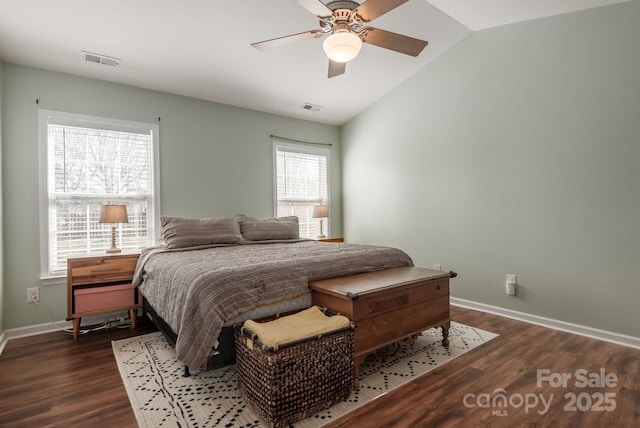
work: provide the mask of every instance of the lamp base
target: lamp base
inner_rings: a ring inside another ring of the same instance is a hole
[[[111,239],[111,247],[108,249],[106,249],[106,253],[110,254],[113,253],[120,253],[122,250],[116,247],[116,224],[112,222]]]
[[[319,235],[316,236],[316,239],[321,239],[326,238],[326,235],[324,234],[323,227],[323,218],[320,218],[319,221],[320,230],[319,231]]]

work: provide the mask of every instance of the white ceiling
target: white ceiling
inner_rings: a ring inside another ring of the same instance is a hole
[[[430,41],[429,45],[415,58],[366,44],[357,58],[348,63],[345,75],[327,79],[328,61],[322,49],[322,39],[313,39],[262,51],[252,48],[251,43],[319,28],[318,19],[293,0],[134,0],[124,1],[102,0],[0,0],[0,57],[3,61],[131,85],[335,125],[344,123],[365,109],[397,85],[473,31],[491,27],[630,0],[412,0],[371,22],[371,26]],[[82,50],[122,59],[120,66],[115,68],[83,61]],[[319,112],[302,109],[306,102],[323,107]]]

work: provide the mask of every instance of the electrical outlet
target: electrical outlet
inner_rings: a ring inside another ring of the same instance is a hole
[[[506,274],[506,294],[513,296],[517,295],[516,294],[517,276],[513,274]]]
[[[30,288],[27,288],[27,303],[31,303],[38,302],[40,301],[39,294],[39,287],[34,287]]]
[[[441,271],[441,265],[439,264],[434,264],[434,270],[437,271]]]

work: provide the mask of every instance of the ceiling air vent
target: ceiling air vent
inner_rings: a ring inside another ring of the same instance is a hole
[[[88,62],[114,67],[118,67],[120,62],[119,58],[110,57],[105,55],[93,53],[85,51],[82,51],[82,55],[84,60]]]
[[[303,109],[310,111],[319,111],[324,107],[316,105],[308,103],[306,103],[303,105]]]

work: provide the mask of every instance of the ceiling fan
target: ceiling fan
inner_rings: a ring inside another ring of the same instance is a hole
[[[346,67],[346,63],[357,56],[362,46],[363,42],[412,56],[418,56],[429,42],[376,28],[366,26],[366,24],[403,4],[409,0],[367,0],[361,4],[351,0],[341,1],[331,1],[325,4],[318,0],[297,0],[304,8],[317,16],[320,21],[320,28],[305,32],[254,43],[250,45],[260,50],[279,46],[303,40],[322,37],[328,35],[323,44],[323,48],[329,59],[328,78],[344,74]]]

